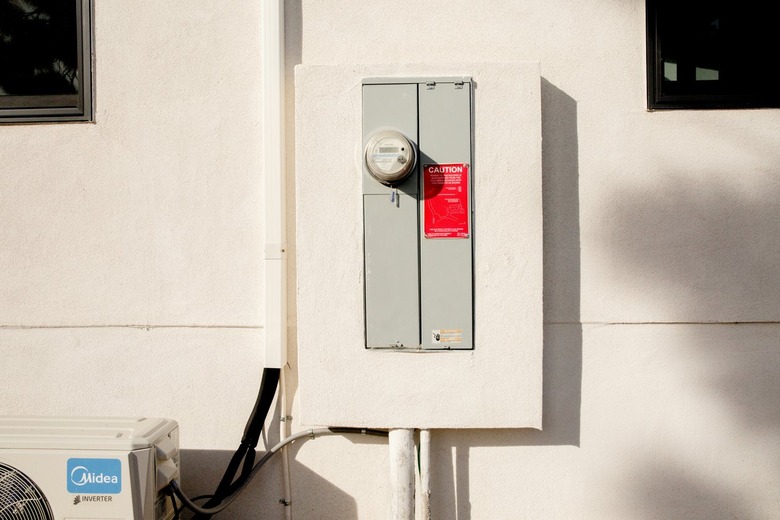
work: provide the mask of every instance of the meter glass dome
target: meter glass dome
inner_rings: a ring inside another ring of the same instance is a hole
[[[366,145],[365,154],[365,160],[368,171],[379,182],[389,185],[403,181],[412,171],[416,163],[416,155],[414,146],[402,133],[395,131],[381,131],[371,137]]]

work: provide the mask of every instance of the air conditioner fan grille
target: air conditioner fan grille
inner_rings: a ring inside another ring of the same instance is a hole
[[[47,500],[37,485],[24,474],[16,468],[0,463],[0,520],[53,520],[54,516]]]

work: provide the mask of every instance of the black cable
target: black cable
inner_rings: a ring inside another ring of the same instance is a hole
[[[266,418],[271,406],[278,384],[281,370],[277,368],[265,368],[262,375],[261,384],[255,404],[246,425],[242,439],[239,446],[234,453],[215,492],[203,506],[202,510],[214,509],[239,486],[246,480],[254,465],[255,449],[259,441]],[[211,516],[206,513],[199,513],[192,520],[207,520]],[[236,478],[240,468],[243,472]]]
[[[247,422],[242,440],[242,443],[246,443],[250,448],[254,449],[258,444],[268,412],[273,401],[280,378],[280,369],[276,368],[265,368],[263,374],[257,399],[251,415]]]
[[[387,431],[374,429],[339,427],[332,427],[307,430],[290,436],[280,442],[269,451],[255,464],[242,482],[237,482],[230,494],[222,498],[221,503],[215,506],[199,506],[186,496],[181,489],[178,482],[174,480],[169,484],[169,488],[179,499],[186,508],[194,512],[199,516],[209,517],[222,511],[229,506],[246,487],[261,469],[281,448],[295,441],[312,439],[324,435],[334,435],[355,434],[387,437]]]
[[[374,429],[361,428],[353,427],[328,427],[327,429],[334,434],[344,434],[342,435],[353,434],[366,435],[371,436],[388,437],[388,433],[386,430]]]
[[[177,506],[176,497],[169,485],[165,491],[166,495],[170,498],[172,508],[174,513],[173,520],[179,520],[183,508],[180,508]]]

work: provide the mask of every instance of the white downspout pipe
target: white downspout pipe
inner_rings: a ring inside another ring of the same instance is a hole
[[[282,439],[288,437],[287,398],[285,391],[285,369],[287,362],[287,323],[286,216],[285,125],[284,0],[261,0],[262,7],[263,127],[264,222],[265,259],[264,263],[265,285],[265,317],[264,321],[265,351],[265,367],[280,369],[280,380],[278,400],[281,418],[280,433]],[[285,518],[291,519],[291,491],[287,450],[283,447],[282,460],[284,496],[281,500],[285,507]]]
[[[286,242],[285,235],[286,217],[285,132],[284,93],[283,0],[263,0],[263,50],[262,54],[263,68],[263,154],[264,200],[265,266],[265,368],[282,368],[286,363]]]
[[[391,508],[393,520],[414,520],[415,510],[415,458],[414,429],[394,429],[389,431],[390,478],[391,492]]]

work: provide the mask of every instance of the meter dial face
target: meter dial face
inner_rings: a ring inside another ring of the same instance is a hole
[[[368,171],[377,181],[387,185],[397,184],[402,181],[412,172],[416,162],[416,156],[414,145],[400,132],[387,130],[379,132],[371,137],[366,146],[365,153],[365,160]]]

